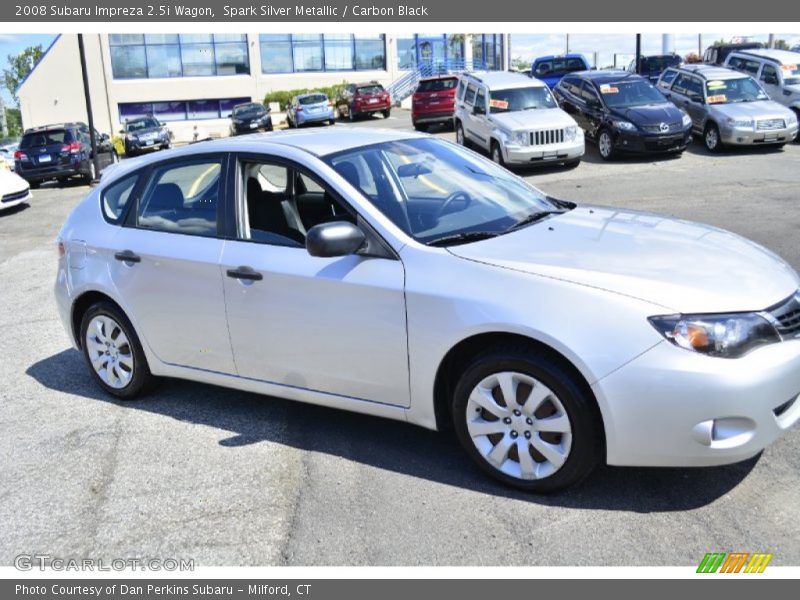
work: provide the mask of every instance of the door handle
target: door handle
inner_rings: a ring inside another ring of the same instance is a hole
[[[114,258],[117,260],[128,263],[137,263],[141,262],[141,257],[136,254],[130,250],[126,250],[114,253]]]
[[[247,266],[241,266],[235,269],[227,269],[227,276],[235,279],[246,280],[259,281],[263,279],[262,274]]]

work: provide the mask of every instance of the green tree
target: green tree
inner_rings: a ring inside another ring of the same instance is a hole
[[[790,50],[790,46],[785,39],[776,39],[774,42],[774,48],[776,49],[785,50]]]
[[[8,135],[9,138],[16,138],[22,135],[22,126],[20,109],[15,108],[6,108],[5,110]]]
[[[9,55],[7,58],[8,68],[4,69],[3,74],[3,84],[10,94],[17,105],[19,105],[19,101],[16,95],[16,90],[23,81],[41,59],[43,55],[43,50],[41,45],[36,45],[25,49],[17,55]]]

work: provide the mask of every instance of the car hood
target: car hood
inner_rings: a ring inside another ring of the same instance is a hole
[[[16,174],[5,169],[0,169],[0,195],[3,195],[21,191],[29,187],[29,183]]]
[[[490,118],[491,122],[499,126],[509,130],[516,130],[529,129],[541,127],[556,128],[571,126],[576,124],[574,120],[562,110],[558,108],[551,108],[549,109],[542,109],[522,111],[515,111],[504,113],[492,114]]]
[[[648,125],[657,125],[661,123],[671,123],[682,121],[683,113],[680,109],[667,101],[661,104],[617,109],[612,109],[612,114],[627,120],[639,126]]]
[[[790,109],[774,101],[768,100],[764,101],[745,102],[728,104],[714,104],[710,105],[711,111],[718,112],[726,117],[737,118],[766,119],[775,118],[779,118],[786,119],[791,113]]]
[[[788,297],[797,290],[800,280],[792,268],[768,250],[735,234],[709,226],[643,212],[617,210],[612,208],[582,206],[514,232],[474,243],[448,247],[451,253],[462,258],[545,277],[568,281],[636,298],[664,307],[667,312],[699,313],[762,310]]]

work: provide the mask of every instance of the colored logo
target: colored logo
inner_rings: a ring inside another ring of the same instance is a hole
[[[707,553],[700,563],[697,569],[696,573],[763,573],[769,563],[774,555],[770,553]]]

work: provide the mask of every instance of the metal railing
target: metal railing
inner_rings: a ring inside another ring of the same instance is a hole
[[[455,59],[422,61],[391,83],[387,88],[394,103],[399,103],[413,93],[421,79],[438,75],[453,74],[475,71],[483,71],[488,70],[486,64],[482,61]]]

